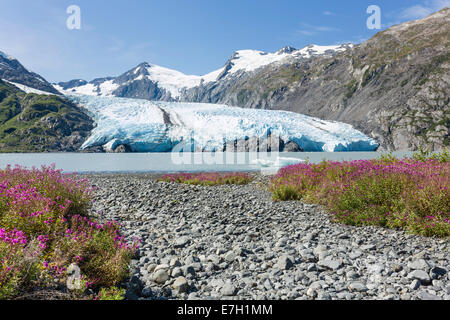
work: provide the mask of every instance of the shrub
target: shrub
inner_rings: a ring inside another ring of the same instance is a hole
[[[332,215],[335,221],[352,225],[374,225],[392,228],[400,228],[419,235],[446,237],[450,236],[450,197],[448,187],[450,183],[450,163],[437,161],[445,158],[428,159],[423,161],[411,159],[398,160],[392,157],[384,157],[378,160],[366,160],[347,162],[323,162],[319,164],[302,164],[291,166],[281,169],[278,175],[271,181],[270,187],[274,200],[300,200],[324,205]]]
[[[119,224],[112,222],[101,224],[89,219],[86,214],[90,203],[93,190],[86,179],[80,179],[73,175],[67,175],[51,167],[34,168],[30,170],[17,166],[13,169],[9,166],[0,172],[0,299],[11,298],[39,287],[53,286],[56,282],[63,286],[68,277],[67,270],[72,263],[76,263],[81,271],[82,283],[95,289],[114,286],[127,276],[128,265],[137,246],[136,241],[130,246],[125,243],[125,239],[119,234]],[[77,292],[81,295],[84,290]]]

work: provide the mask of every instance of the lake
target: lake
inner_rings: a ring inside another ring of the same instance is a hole
[[[31,154],[0,154],[0,169],[5,168],[8,164],[29,167],[55,164],[56,168],[61,169],[65,172],[92,173],[127,173],[150,172],[154,173],[173,172],[220,171],[261,171],[261,165],[255,163],[256,158],[266,161],[275,161],[277,157],[281,157],[281,167],[293,161],[288,159],[308,159],[310,163],[320,163],[323,159],[337,161],[362,160],[379,158],[383,153],[375,152],[349,152],[327,153],[317,152],[315,153],[225,153],[128,153],[119,154],[109,153],[53,153]],[[412,156],[412,152],[394,152],[395,157]],[[269,168],[263,168],[266,172],[276,171],[279,167],[273,166]]]

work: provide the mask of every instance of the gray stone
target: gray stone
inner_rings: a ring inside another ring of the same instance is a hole
[[[412,298],[411,294],[407,293],[403,294],[400,296],[401,301],[402,300],[407,301],[412,300]]]
[[[430,271],[430,277],[433,279],[439,279],[443,277],[444,277],[447,272],[448,271],[444,268],[439,266],[434,266]]]
[[[431,279],[427,272],[426,272],[422,270],[415,270],[411,272],[410,272],[407,277],[409,279],[415,279],[420,280],[421,283],[425,284],[429,284],[431,281]]]
[[[346,273],[346,278],[351,280],[359,278],[359,275],[354,271],[352,270]]]
[[[418,259],[420,260],[416,260],[408,264],[408,267],[413,270],[422,270],[426,272],[427,272],[430,270],[430,266],[428,262],[423,259]]]
[[[327,259],[321,260],[317,264],[321,267],[333,270],[337,270],[343,266],[343,264],[341,260],[338,260],[326,258]]]
[[[193,266],[189,265],[190,266],[185,266],[181,267],[182,272],[184,276],[190,275],[188,274],[194,275],[196,274],[195,270]]]
[[[308,296],[313,298],[317,297],[317,291],[315,289],[311,288],[309,288],[306,293],[307,295]]]
[[[265,283],[264,281],[264,288],[268,291],[270,291],[274,289],[270,280],[269,279],[266,279]]]
[[[217,264],[221,263],[221,259],[218,255],[214,254],[212,254],[207,256],[207,261],[214,262],[212,263]]]
[[[433,294],[431,294],[425,291],[422,291],[418,293],[418,298],[421,300],[442,300],[442,298]]]
[[[173,286],[174,290],[178,292],[178,293],[182,293],[187,292],[188,288],[188,283],[186,279],[186,278],[180,276],[180,277],[177,278],[173,284]]]
[[[172,270],[171,275],[173,278],[178,277],[182,275],[183,275],[183,273],[181,269],[182,268],[176,267]]]
[[[368,289],[363,283],[359,282],[352,282],[354,283],[350,283],[349,288],[352,292],[364,292],[368,291]]]
[[[145,287],[142,291],[142,296],[146,298],[150,298],[153,294],[153,292],[151,288],[149,287]]]
[[[169,278],[169,276],[167,270],[163,269],[161,269],[157,271],[152,275],[152,280],[156,283],[160,284],[164,284]]]
[[[176,258],[172,258],[170,261],[169,266],[173,268],[176,267],[180,267],[181,265],[180,261]]]
[[[160,264],[162,265],[159,265],[155,268],[153,272],[155,273],[156,272],[160,270],[167,270],[169,269],[169,265],[165,264]]]
[[[279,258],[275,266],[276,267],[281,270],[287,270],[291,269],[294,265],[292,259],[289,257],[284,255]]]
[[[190,238],[187,236],[184,236],[177,238],[175,241],[174,247],[177,248],[182,248],[186,246],[190,241]]]
[[[353,260],[359,258],[361,256],[362,256],[363,253],[360,251],[353,251],[349,254],[349,258]]]
[[[228,252],[225,256],[225,260],[230,263],[235,261],[236,257],[237,259],[237,254],[233,251]]]
[[[222,295],[227,296],[235,296],[237,292],[237,288],[231,284],[230,283],[226,283],[221,289],[221,291]]]
[[[411,291],[412,290],[416,290],[420,287],[421,283],[420,280],[414,279],[410,286]]]
[[[327,251],[327,247],[323,245],[319,245],[315,248],[314,248],[313,252],[316,257],[318,257],[320,253],[325,252]]]
[[[331,295],[329,293],[320,291],[318,294],[317,300],[332,300]]]
[[[148,273],[153,273],[154,271],[157,266],[157,264],[152,264],[148,265],[147,269]]]

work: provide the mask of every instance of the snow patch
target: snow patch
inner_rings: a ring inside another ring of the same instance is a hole
[[[15,86],[22,91],[23,91],[26,93],[32,93],[42,95],[55,95],[55,94],[43,91],[29,87],[28,86],[16,83],[3,79],[2,80],[11,84]]]
[[[229,76],[241,71],[247,72],[251,72],[270,64],[282,62],[289,58],[298,57],[309,58],[316,55],[322,55],[327,53],[343,51],[347,49],[350,45],[335,46],[325,46],[311,45],[298,51],[292,48],[285,48],[273,53],[267,53],[255,50],[241,50],[236,52],[229,62],[230,64],[212,72],[202,76],[194,75],[187,75],[181,72],[167,68],[152,64],[147,64],[146,70],[145,74],[141,74],[128,82],[130,82],[148,79],[156,83],[159,87],[168,91],[173,99],[179,99],[183,90],[190,89],[205,84],[217,81],[218,77],[226,71],[225,77]],[[97,96],[113,96],[113,92],[118,88],[120,84],[113,83],[115,80],[109,80],[99,85],[95,85],[91,83],[81,86],[63,91],[67,94],[77,94]],[[131,72],[136,75],[142,71],[143,65],[140,65]],[[62,87],[57,89],[61,91]]]

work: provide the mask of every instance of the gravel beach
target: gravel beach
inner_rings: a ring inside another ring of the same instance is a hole
[[[320,207],[299,202],[273,202],[270,194],[266,189],[268,177],[255,174],[256,178],[250,185],[205,187],[158,182],[156,174],[131,174],[127,175],[88,175],[90,182],[98,188],[92,210],[94,216],[99,212],[102,219],[120,221],[123,234],[131,239],[136,236],[143,241],[131,268],[133,275],[128,284],[127,299],[160,299],[295,300],[362,300],[450,300],[450,277],[449,240],[414,236],[400,231],[371,227],[353,227],[333,223]]]

